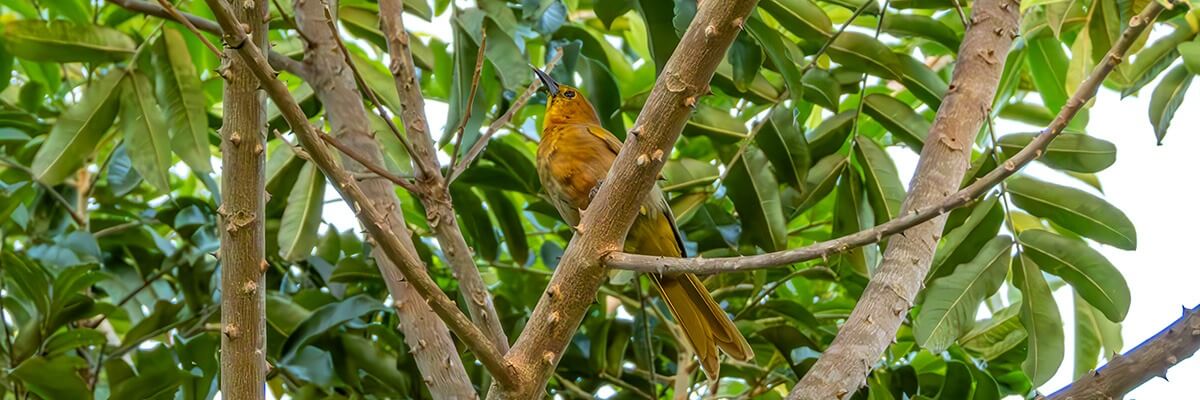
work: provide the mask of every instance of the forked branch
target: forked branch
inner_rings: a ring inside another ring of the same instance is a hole
[[[205,0],[225,33],[223,39],[229,47],[236,49],[239,56],[251,66],[251,70],[260,83],[262,88],[279,107],[280,111],[314,162],[352,204],[361,223],[389,258],[396,260],[396,264],[412,287],[425,299],[434,311],[476,356],[501,387],[510,388],[516,384],[516,378],[513,368],[503,357],[503,353],[492,343],[481,329],[475,325],[458,309],[456,305],[419,266],[423,265],[415,253],[406,249],[401,240],[386,224],[386,216],[366,195],[352,176],[340,165],[332,152],[325,146],[320,138],[321,133],[311,125],[283,82],[277,79],[265,56],[255,46],[242,46],[249,39],[237,28],[240,24],[221,0]]]

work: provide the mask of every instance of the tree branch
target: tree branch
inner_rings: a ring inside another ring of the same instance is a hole
[[[158,5],[140,0],[104,0],[109,3],[133,12],[153,16],[178,22],[169,11]],[[279,53],[273,51],[269,52],[269,61],[271,66],[276,69],[287,71],[298,76],[305,77],[307,73],[299,62]],[[222,32],[220,25],[213,21],[192,14],[180,12],[180,16],[184,18],[195,28],[201,31],[220,36]]]
[[[988,114],[1012,41],[1018,34],[1018,2],[1011,0],[978,0],[973,5],[972,25],[966,30],[952,78],[924,146],[901,213],[905,214],[939,204],[958,187],[969,164],[974,134],[978,132]],[[789,395],[790,399],[843,399],[859,389],[882,353],[892,341],[922,285],[945,222],[945,216],[938,216],[889,239],[883,259],[851,314],[837,336],[811,369],[794,387]]]
[[[449,191],[449,185],[441,173],[434,142],[431,137],[425,111],[424,100],[409,47],[409,37],[403,25],[403,4],[401,0],[381,0],[379,4],[381,28],[386,39],[391,57],[390,70],[393,74],[397,90],[402,100],[401,116],[413,147],[412,157],[416,181],[420,190],[415,192],[425,208],[430,227],[447,257],[466,299],[466,305],[473,321],[481,327],[500,353],[506,353],[510,346],[489,293],[457,222]]]
[[[343,164],[353,176],[371,171],[410,191],[418,189],[411,183],[395,177],[382,167],[384,158],[368,122],[368,115],[358,88],[365,87],[338,35],[332,14],[325,2],[318,0],[296,0],[293,8],[296,28],[306,39],[305,63],[310,67],[310,83],[324,106],[328,122],[336,137],[321,135],[322,140],[344,153]],[[420,371],[427,377],[431,394],[437,398],[450,399],[476,397],[475,391],[445,326],[395,269],[395,264],[408,263],[412,269],[424,272],[425,264],[417,260],[404,260],[390,257],[377,246],[371,254],[387,280],[389,290],[395,300],[394,307],[402,322],[399,327],[413,351]],[[416,249],[410,239],[412,235],[405,223],[400,202],[391,185],[378,179],[358,183],[362,190],[384,214],[384,218],[363,223],[385,224],[400,239],[406,253],[415,254]],[[369,91],[368,98],[377,105],[377,98]],[[374,234],[370,237],[379,243],[380,238]],[[382,118],[391,121],[385,113]],[[401,136],[397,130],[392,133]]]
[[[222,203],[218,210],[220,223],[221,301],[221,392],[234,399],[265,399],[266,361],[266,290],[264,274],[268,264],[265,258],[265,186],[266,104],[249,64],[233,55],[234,50],[228,49],[223,56],[220,74],[225,80],[223,96],[224,111],[220,130],[222,162],[221,185],[223,190]],[[267,0],[251,0],[236,9],[238,19],[248,21],[239,32],[251,35],[240,43],[244,49],[268,49]]]
[[[318,131],[311,125],[284,83],[277,79],[266,58],[258,48],[251,46],[242,46],[247,40],[245,34],[236,28],[239,24],[228,8],[219,0],[206,0],[224,31],[223,40],[232,48],[236,49],[239,56],[252,66],[251,70],[259,81],[263,89],[279,107],[282,114],[310,155],[311,159],[335,185],[345,198],[350,200],[361,223],[389,259],[396,260],[396,265],[407,280],[435,312],[476,355],[485,368],[495,377],[496,383],[506,388],[512,387],[517,383],[514,369],[480,329],[468,319],[425,272],[416,266],[422,265],[415,252],[404,246],[403,242],[387,224],[375,221],[386,221],[387,217],[363,190],[349,173],[340,166],[328,148],[324,147]]]
[[[1037,137],[1004,163],[1003,168],[998,168],[935,204],[923,207],[870,229],[795,249],[742,257],[712,258],[670,258],[621,253],[612,253],[606,257],[605,264],[611,268],[647,272],[660,272],[708,274],[771,268],[821,258],[873,243],[933,219],[974,201],[1045,153],[1052,140],[1057,137],[1087,102],[1091,100],[1106,77],[1120,62],[1133,38],[1142,33],[1162,9],[1152,14],[1145,12],[1133,18],[1121,39],[1081,85],[1051,123]],[[1125,37],[1132,38],[1126,43]]]
[[[582,216],[582,220],[522,334],[506,357],[518,371],[521,384],[517,390],[491,390],[488,397],[525,399],[540,397],[549,378],[587,310],[594,301],[597,290],[606,277],[605,267],[599,262],[603,255],[620,249],[641,203],[651,188],[666,159],[664,155],[672,148],[699,97],[709,92],[709,83],[718,65],[756,3],[752,0],[702,1],[697,13],[660,75],[647,101],[597,195]]]
[[[1191,357],[1200,347],[1200,306],[1190,309],[1184,308],[1182,316],[1168,327],[1123,355],[1116,355],[1102,368],[1088,373],[1073,383],[1046,397],[1047,400],[1092,399],[1119,399],[1129,392],[1155,377],[1166,379],[1166,371],[1182,360]]]

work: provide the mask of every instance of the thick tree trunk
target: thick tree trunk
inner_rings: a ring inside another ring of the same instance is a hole
[[[901,215],[935,206],[958,189],[970,160],[973,138],[987,118],[1009,49],[1018,32],[1018,2],[1011,0],[979,0],[973,4],[972,23],[965,33],[949,88],[925,143]],[[882,261],[850,316],[831,345],[788,396],[793,399],[841,399],[851,395],[865,384],[867,376],[896,333],[921,288],[947,217],[943,215],[891,237]]]
[[[672,56],[665,66],[617,159],[578,227],[549,284],[533,312],[526,327],[506,357],[518,373],[520,385],[507,391],[494,388],[487,394],[489,398],[531,399],[543,397],[545,385],[578,327],[606,275],[601,260],[605,254],[620,250],[638,208],[653,184],[698,99],[709,91],[709,85],[716,68],[756,4],[754,0],[701,1],[697,13]]]
[[[374,165],[385,165],[379,146],[370,129],[365,108],[352,71],[347,64],[325,14],[325,5],[319,0],[297,0],[294,5],[297,26],[311,42],[305,52],[309,84],[316,89],[316,93],[323,106],[333,134],[350,149]],[[377,246],[372,255],[385,279],[400,322],[399,327],[411,349],[432,396],[439,399],[465,399],[477,397],[446,326],[405,280],[390,258]],[[386,214],[386,223],[399,237],[407,239],[412,236],[404,221],[400,203],[390,182],[381,178],[361,180],[359,186],[374,202],[376,208]],[[361,164],[343,155],[343,165],[357,176],[369,176],[369,171]],[[403,243],[411,248],[412,242],[404,239]]]
[[[264,98],[259,90],[259,83],[247,64],[238,58],[234,50],[226,50],[222,74],[226,81],[223,96],[224,111],[221,135],[223,204],[218,209],[221,219],[220,247],[221,277],[221,315],[223,330],[221,350],[221,392],[229,399],[263,399],[265,395],[265,293],[263,274],[266,264],[264,256],[265,238],[265,115]],[[267,49],[266,0],[248,0],[232,6],[236,18],[244,22],[252,39],[243,45]]]

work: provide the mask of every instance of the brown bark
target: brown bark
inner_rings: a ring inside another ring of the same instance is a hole
[[[516,370],[521,384],[508,390],[493,388],[488,397],[525,399],[542,397],[545,386],[605,277],[605,269],[600,261],[605,254],[620,250],[638,208],[653,184],[666,159],[664,155],[671,150],[699,97],[709,92],[708,82],[756,2],[752,0],[701,1],[697,14],[662,72],[603,185],[585,212],[574,236],[524,330],[506,357]]]
[[[391,58],[390,69],[394,77],[397,90],[402,99],[401,117],[404,122],[408,138],[412,145],[415,179],[419,190],[415,193],[426,209],[427,219],[443,251],[446,255],[466,300],[466,305],[472,320],[481,327],[501,353],[509,351],[509,344],[500,322],[490,295],[474,261],[473,256],[459,227],[451,201],[448,184],[441,173],[435,147],[426,118],[423,95],[416,75],[409,44],[409,38],[403,24],[403,5],[401,0],[382,0],[379,5],[382,29],[386,38]]]
[[[375,241],[420,296],[460,339],[474,352],[481,363],[502,387],[509,388],[516,386],[516,377],[511,366],[481,330],[473,324],[441,290],[425,271],[417,267],[421,262],[411,247],[402,244],[410,238],[401,238],[385,222],[387,217],[366,194],[351,174],[339,165],[333,154],[322,142],[321,133],[311,125],[284,83],[277,79],[264,54],[254,46],[242,46],[248,39],[238,27],[239,22],[220,0],[206,0],[223,30],[226,45],[236,50],[239,58],[251,64],[251,70],[269,96],[273,100],[309,155],[311,161],[315,163],[354,209],[360,222]]]
[[[368,123],[368,116],[351,69],[347,64],[325,12],[325,6],[320,0],[296,0],[294,6],[296,25],[309,40],[305,53],[306,70],[310,71],[309,82],[325,109],[325,113],[333,134],[348,149],[372,165],[384,165],[382,154]],[[453,342],[445,325],[403,278],[393,261],[377,246],[372,254],[394,300],[394,308],[400,321],[399,327],[410,347],[432,396],[441,399],[463,399],[477,397]],[[391,183],[382,179],[367,179],[359,182],[363,192],[375,202],[375,206],[384,214],[386,224],[401,238],[412,237],[404,222],[400,203]],[[369,168],[347,156],[342,157],[343,166],[354,175],[367,176]],[[416,251],[411,241],[403,240],[411,253]]]
[[[227,50],[221,72],[225,80],[223,98],[224,110],[221,134],[223,204],[217,209],[220,217],[221,307],[222,333],[221,354],[221,391],[230,399],[263,399],[265,395],[266,362],[265,357],[265,286],[263,273],[266,266],[265,253],[265,129],[266,125],[265,102],[257,81],[246,63],[236,58],[232,50]],[[262,0],[239,2],[234,11],[239,19],[251,22],[246,26],[252,39],[243,44],[247,47],[267,49],[266,2]]]
[[[1123,355],[1116,355],[1104,367],[1086,374],[1070,385],[1045,398],[1051,400],[1119,399],[1129,392],[1155,377],[1166,379],[1166,371],[1182,360],[1191,357],[1200,347],[1200,305],[1190,310],[1185,308],[1181,317],[1165,329]]]
[[[1018,35],[1018,2],[1010,0],[980,0],[974,3],[970,26],[965,33],[951,82],[924,146],[907,197],[902,206],[901,215],[937,205],[957,189],[968,166],[974,136],[986,120],[1012,39]],[[838,399],[847,397],[863,385],[874,364],[893,339],[922,285],[945,222],[945,216],[939,216],[891,238],[883,259],[852,313],[834,341],[812,368],[795,386],[788,397],[794,399]]]

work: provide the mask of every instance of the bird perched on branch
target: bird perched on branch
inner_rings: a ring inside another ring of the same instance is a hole
[[[551,201],[567,223],[576,226],[580,221],[580,211],[585,210],[602,183],[622,146],[618,138],[602,127],[595,109],[577,88],[559,84],[547,74],[535,68],[535,72],[549,93],[542,134],[537,153],[537,170],[541,181]],[[699,279],[693,274],[663,275],[649,274],[710,379],[717,379],[719,369],[718,348],[735,359],[747,361],[753,357],[753,351],[727,315],[714,300]],[[686,257],[684,247],[671,210],[662,191],[656,185],[647,196],[627,236],[624,249],[629,253],[671,257]]]

